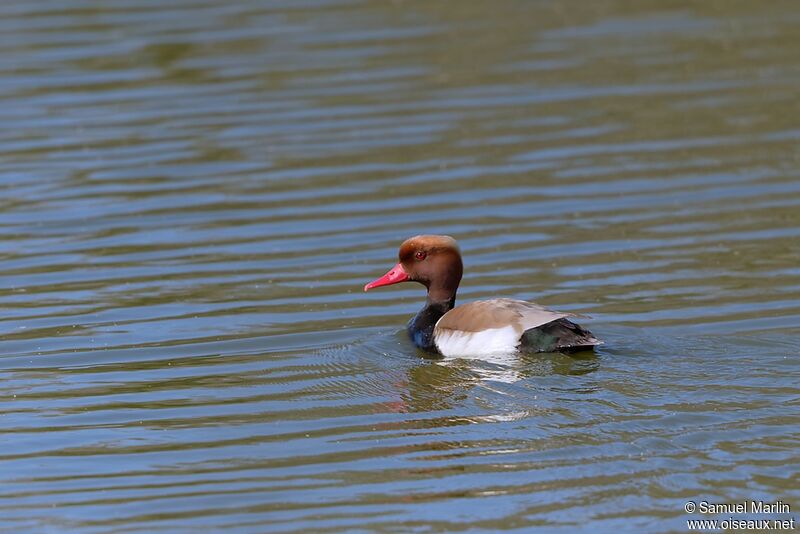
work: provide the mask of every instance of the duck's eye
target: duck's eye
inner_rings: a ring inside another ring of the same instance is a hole
[[[424,260],[426,257],[427,256],[426,252],[422,251],[417,251],[415,254],[415,258],[418,260]]]

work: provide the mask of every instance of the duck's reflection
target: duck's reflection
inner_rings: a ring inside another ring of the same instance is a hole
[[[421,351],[418,355],[422,362],[407,369],[407,388],[403,395],[407,411],[422,412],[448,410],[461,405],[474,394],[473,390],[477,387],[502,394],[514,394],[512,390],[520,391],[519,386],[525,387],[526,382],[537,377],[560,375],[565,377],[587,375],[599,368],[600,358],[592,351],[569,354],[549,353],[531,355],[519,354],[510,354],[488,361],[480,359],[463,359],[437,358]],[[585,388],[584,382],[579,388]]]

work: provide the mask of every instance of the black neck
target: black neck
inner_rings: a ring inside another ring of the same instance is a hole
[[[429,296],[425,305],[418,313],[408,324],[408,332],[413,342],[419,347],[426,350],[435,350],[433,335],[434,328],[438,320],[446,313],[454,307],[455,301],[455,294],[453,297],[445,301],[432,301]]]

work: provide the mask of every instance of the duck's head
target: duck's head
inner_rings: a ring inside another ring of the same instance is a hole
[[[363,286],[365,291],[378,287],[408,281],[414,281],[423,284],[428,290],[429,299],[436,302],[449,300],[454,297],[463,273],[463,265],[458,244],[452,237],[441,235],[419,235],[408,239],[401,244],[399,251],[399,262],[383,276]]]

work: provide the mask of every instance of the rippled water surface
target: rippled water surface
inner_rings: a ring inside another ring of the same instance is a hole
[[[0,528],[15,532],[376,531],[686,531],[685,501],[784,500],[800,511],[800,262],[800,62],[800,12],[794,2],[638,2],[322,1],[6,1],[0,5],[0,153],[0,304]],[[411,345],[402,328],[425,296],[411,283],[364,294],[361,287],[393,266],[400,241],[423,231],[458,237],[467,263],[459,302],[490,296],[517,297],[592,316],[585,324],[607,343],[594,355],[544,355],[500,362],[428,360]]]

